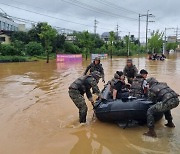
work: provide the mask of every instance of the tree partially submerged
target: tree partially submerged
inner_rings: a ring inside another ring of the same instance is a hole
[[[112,57],[114,46],[115,38],[115,34],[112,30],[110,33],[109,31],[110,37],[109,39],[110,43],[109,44],[110,54],[111,60],[112,58]]]
[[[44,48],[47,56],[47,63],[49,63],[49,55],[52,50],[52,44],[55,38],[56,38],[57,32],[56,30],[51,27],[51,26],[46,23],[43,23],[42,27],[41,25],[41,30],[39,34],[38,34],[42,42],[43,40],[44,44]]]

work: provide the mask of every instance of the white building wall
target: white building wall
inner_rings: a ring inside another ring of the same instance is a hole
[[[15,31],[19,30],[18,29],[18,24],[16,23],[12,20],[6,17],[1,13],[0,14],[0,30]]]

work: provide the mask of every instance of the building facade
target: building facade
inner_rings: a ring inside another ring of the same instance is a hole
[[[5,14],[4,13],[0,13],[0,30],[11,31],[18,31],[18,24],[16,23],[10,18]]]

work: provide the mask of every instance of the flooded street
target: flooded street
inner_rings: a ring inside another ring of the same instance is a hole
[[[127,154],[155,154],[178,154],[180,149],[180,107],[178,107],[172,111],[172,113],[176,127],[175,129],[171,129],[164,127],[165,120],[164,119],[157,123],[156,127],[158,138],[154,139],[149,138],[142,135],[148,128],[145,126],[140,126],[133,128],[122,129],[115,124],[102,123],[96,119],[93,119],[93,112],[91,104],[87,101],[88,106],[89,108],[87,120],[87,125],[78,128],[78,110],[68,96],[68,87],[75,79],[82,75],[86,67],[91,62],[89,61],[66,63],[58,63],[51,61],[48,65],[44,62],[14,63],[0,64],[0,154],[85,154],[120,154],[118,153]],[[180,94],[180,54],[170,55],[166,61],[150,61],[143,57],[141,58],[133,58],[134,63],[139,69],[139,70],[144,68],[148,70],[150,76],[156,77],[160,81],[167,82],[170,87]],[[105,74],[106,82],[112,78],[115,71],[123,69],[127,58],[114,58],[112,61],[108,59],[101,61],[105,70]],[[103,89],[103,83],[100,81],[100,88]]]

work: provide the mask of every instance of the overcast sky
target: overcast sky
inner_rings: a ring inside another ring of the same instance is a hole
[[[97,27],[97,31],[100,35],[101,33],[111,31],[115,31],[118,23],[119,27],[119,31],[121,31],[119,34],[122,36],[126,35],[129,31],[133,35],[138,36],[138,16],[139,12],[142,15],[147,14],[147,10],[149,10],[149,13],[154,15],[156,17],[148,19],[154,22],[149,22],[149,27],[150,31],[156,30],[158,29],[162,31],[166,28],[175,28],[179,25],[180,29],[180,0],[90,0],[28,0],[0,0],[0,8],[4,10],[8,15],[17,17],[37,22],[45,21],[54,26],[80,31],[87,30],[90,32],[94,32],[94,22],[95,18],[98,22]],[[141,17],[141,40],[144,40],[145,34],[145,23],[146,17]],[[166,35],[173,35],[175,34],[174,30],[168,30]]]

